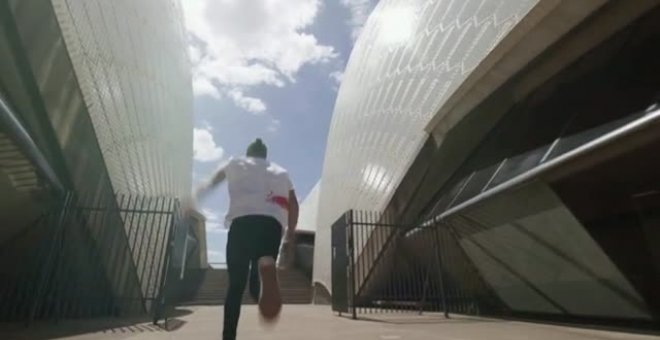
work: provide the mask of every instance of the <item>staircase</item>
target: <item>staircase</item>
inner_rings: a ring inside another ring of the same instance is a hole
[[[8,178],[15,190],[22,193],[28,193],[39,189],[38,177],[34,168],[30,162],[20,150],[16,144],[12,142],[10,138],[4,133],[0,132],[0,168]]]
[[[194,293],[187,295],[179,305],[223,305],[229,282],[228,274],[226,269],[208,269],[200,273],[199,279],[200,284]],[[301,273],[293,269],[278,269],[278,276],[282,298],[284,304],[311,304],[312,292],[310,280]],[[256,304],[250,297],[246,286],[243,296],[243,304]]]

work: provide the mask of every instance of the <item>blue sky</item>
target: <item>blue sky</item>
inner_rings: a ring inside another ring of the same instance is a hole
[[[376,0],[340,0],[323,2],[314,0],[182,0],[189,39],[189,52],[192,60],[195,115],[193,185],[206,179],[229,157],[243,154],[247,145],[258,136],[269,146],[269,158],[288,169],[299,198],[303,200],[320,177],[328,132],[338,86],[353,44]],[[228,205],[226,186],[221,186],[197,207],[207,216],[207,242],[210,262],[223,262],[226,237],[224,218]]]

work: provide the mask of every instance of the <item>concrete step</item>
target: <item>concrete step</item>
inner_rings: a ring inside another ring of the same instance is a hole
[[[187,300],[180,303],[182,305],[215,305],[224,304],[225,297],[229,283],[227,269],[208,269],[201,277],[201,282],[196,291]],[[294,270],[278,270],[278,279],[281,291],[283,303],[288,304],[306,304],[311,303],[312,291],[311,283],[304,275]],[[253,304],[255,303],[250,296],[246,287],[242,300],[244,304]]]

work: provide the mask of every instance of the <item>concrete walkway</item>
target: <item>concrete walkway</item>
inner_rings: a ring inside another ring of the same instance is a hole
[[[377,321],[356,321],[333,315],[327,306],[287,305],[279,322],[271,329],[260,324],[255,306],[245,306],[242,311],[238,340],[327,340],[331,339],[352,340],[425,340],[429,339],[448,340],[512,340],[533,339],[546,340],[568,339],[573,340],[660,339],[660,336],[634,334],[520,322],[461,317],[457,316],[447,321],[440,315],[389,314],[380,316]],[[6,326],[0,328],[0,339],[50,339],[54,338],[75,339],[133,339],[137,340],[158,339],[179,339],[190,340],[221,339],[221,306],[213,307],[192,307],[179,310],[179,316],[170,320],[168,330],[140,320],[119,322],[115,320],[74,321],[40,325],[27,330],[10,329]]]

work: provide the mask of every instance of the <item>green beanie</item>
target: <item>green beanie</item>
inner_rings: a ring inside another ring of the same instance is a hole
[[[267,148],[260,138],[257,138],[254,142],[249,145],[247,149],[246,155],[250,157],[263,158],[265,159],[267,156]]]

